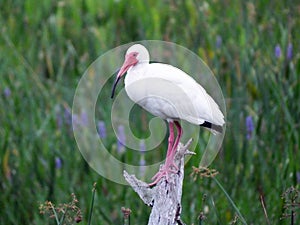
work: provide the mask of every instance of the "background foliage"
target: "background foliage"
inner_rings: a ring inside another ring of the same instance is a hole
[[[219,173],[218,178],[249,224],[291,224],[288,219],[280,219],[284,210],[284,202],[280,195],[290,186],[299,187],[300,179],[299,127],[300,109],[300,56],[299,52],[300,28],[300,3],[296,1],[238,0],[225,1],[215,0],[211,1],[179,0],[149,1],[131,0],[100,1],[86,0],[65,1],[1,0],[0,37],[0,191],[0,224],[53,224],[53,220],[39,214],[39,205],[49,199],[55,204],[71,201],[71,193],[76,193],[83,216],[86,222],[94,183],[98,182],[92,223],[105,224],[122,224],[121,206],[132,208],[131,224],[146,224],[150,209],[143,205],[130,188],[113,183],[101,177],[88,167],[78,151],[70,126],[70,110],[75,89],[78,81],[85,70],[99,55],[119,45],[134,41],[149,39],[171,41],[184,46],[198,54],[214,72],[226,97],[227,111],[227,131],[221,152],[212,165]],[[193,158],[187,165],[183,199],[183,210],[182,219],[188,224],[197,223],[197,218],[201,210],[206,214],[206,224],[228,224],[234,220],[235,210],[214,180],[209,178],[193,180],[189,175],[192,171],[192,166],[199,164],[199,158]],[[116,139],[114,133],[108,132],[106,137],[107,145],[116,148]],[[264,214],[262,201],[266,210]]]

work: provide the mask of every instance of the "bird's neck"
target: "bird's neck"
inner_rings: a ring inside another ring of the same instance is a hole
[[[144,78],[147,73],[147,71],[149,63],[145,63],[147,62],[143,63],[139,63],[136,65],[129,68],[125,77],[125,86],[130,84],[131,83]]]

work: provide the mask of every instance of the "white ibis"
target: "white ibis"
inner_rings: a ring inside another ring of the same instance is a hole
[[[116,86],[121,77],[127,72],[125,79],[125,90],[130,99],[152,114],[168,121],[169,129],[168,148],[165,163],[156,175],[152,178],[153,182],[148,185],[152,186],[155,185],[165,176],[167,180],[170,173],[176,173],[178,169],[174,162],[175,153],[182,134],[182,129],[179,121],[184,120],[193,124],[202,126],[210,130],[213,134],[222,133],[222,127],[224,124],[224,117],[215,101],[207,93],[203,87],[199,84],[190,76],[181,70],[171,65],[160,63],[150,63],[150,58],[148,50],[144,46],[139,44],[135,44],[128,49],[125,56],[125,60],[117,75],[115,82],[112,89],[112,98],[113,98]],[[176,127],[177,131],[177,135],[174,139],[174,124]]]

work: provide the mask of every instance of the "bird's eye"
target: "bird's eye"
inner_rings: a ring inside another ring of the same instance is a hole
[[[133,56],[136,57],[137,57],[138,53],[133,53]]]

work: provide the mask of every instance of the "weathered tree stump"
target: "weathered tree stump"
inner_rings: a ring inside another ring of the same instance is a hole
[[[146,183],[137,179],[134,175],[130,175],[124,170],[124,176],[126,180],[147,206],[153,207],[149,218],[148,225],[169,225],[184,224],[180,218],[181,211],[182,209],[181,204],[182,190],[184,175],[184,156],[187,155],[195,154],[194,152],[190,152],[188,148],[192,140],[191,138],[186,145],[179,144],[176,152],[175,159],[175,163],[179,169],[178,173],[170,174],[168,180],[164,177],[152,188]]]

